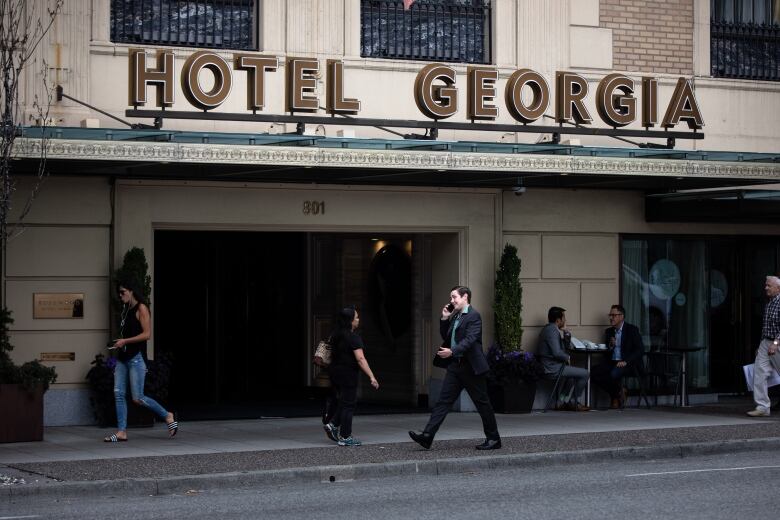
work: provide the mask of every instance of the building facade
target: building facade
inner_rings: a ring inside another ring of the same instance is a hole
[[[611,303],[623,302],[630,322],[638,324],[648,349],[689,348],[689,389],[703,395],[742,392],[741,365],[750,361],[758,341],[763,277],[780,271],[780,225],[772,183],[780,183],[780,52],[775,7],[770,1],[671,0],[640,2],[633,0],[418,0],[405,10],[401,1],[306,0],[151,2],[152,7],[126,0],[76,0],[67,2],[37,54],[47,62],[48,83],[60,85],[65,96],[51,104],[47,162],[50,174],[8,248],[3,275],[4,300],[13,313],[13,357],[21,361],[53,353],[74,354],[55,364],[60,378],[46,395],[46,424],[91,423],[85,374],[112,334],[112,273],[132,246],[144,249],[152,278],[153,337],[149,355],[175,354],[172,398],[184,408],[217,416],[277,399],[296,407],[322,379],[309,362],[316,341],[327,332],[333,312],[346,303],[362,308],[367,355],[382,384],[382,392],[364,392],[364,399],[405,406],[421,404],[442,374],[428,364],[438,343],[437,318],[453,284],[469,285],[485,322],[485,345],[493,341],[493,280],[504,244],[516,245],[522,262],[524,348],[532,351],[550,305],[564,306],[574,336],[599,342]],[[31,127],[16,145],[20,173],[15,210],[22,208],[41,146]],[[637,116],[631,122],[608,124],[628,111],[608,93],[599,107],[600,87],[612,75],[629,78]],[[550,99],[531,123],[518,120],[541,96],[530,83],[510,96],[517,71],[529,69],[544,78]],[[46,317],[38,301],[47,294],[53,301],[77,294],[83,302],[81,317]],[[40,70],[27,69],[21,103],[34,121],[33,99],[43,93]],[[561,71],[580,78],[587,89],[580,108],[561,97]],[[582,127],[628,132],[622,135],[566,134]],[[435,76],[426,102],[424,70],[452,71]],[[754,30],[752,44],[734,36],[743,26]],[[395,127],[381,122],[418,121],[418,127]],[[116,119],[148,125],[131,129]],[[690,133],[669,140],[663,132]]]

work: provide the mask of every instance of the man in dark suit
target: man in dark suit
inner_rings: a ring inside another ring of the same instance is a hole
[[[410,438],[428,450],[436,433],[464,387],[477,408],[481,418],[486,440],[475,448],[479,450],[501,449],[501,442],[493,409],[488,397],[486,378],[489,367],[482,348],[482,323],[480,314],[470,305],[471,291],[468,287],[455,286],[450,293],[450,303],[441,310],[440,331],[444,344],[436,354],[440,359],[450,360],[443,383],[439,399],[433,408],[429,421],[422,433],[409,431]]]
[[[609,317],[610,327],[605,330],[605,342],[608,346],[608,359],[603,363],[594,367],[591,374],[593,382],[609,393],[611,400],[610,409],[619,408],[625,404],[626,392],[622,384],[622,379],[626,374],[641,373],[643,369],[643,360],[644,348],[641,336],[637,327],[624,321],[625,317],[625,309],[620,305],[613,305],[610,310]]]

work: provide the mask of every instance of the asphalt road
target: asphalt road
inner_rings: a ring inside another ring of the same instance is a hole
[[[45,518],[70,519],[148,519],[171,518],[199,519],[354,518],[424,518],[428,519],[519,518],[538,519],[670,518],[700,519],[775,518],[777,511],[777,483],[780,479],[780,455],[779,451],[753,452],[681,459],[649,461],[634,460],[596,464],[554,465],[529,469],[498,470],[434,477],[394,478],[309,485],[288,485],[252,490],[191,491],[186,494],[129,498],[102,497],[67,499],[44,498],[0,504],[0,520]]]

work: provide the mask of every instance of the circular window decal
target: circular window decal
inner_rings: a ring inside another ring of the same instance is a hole
[[[675,263],[666,259],[661,259],[654,263],[649,272],[649,279],[650,289],[653,295],[658,298],[664,300],[671,299],[679,291],[680,285],[680,273],[679,269]]]
[[[710,275],[710,304],[712,308],[720,306],[726,299],[728,295],[728,282],[725,275],[721,272],[717,270],[711,270]]]

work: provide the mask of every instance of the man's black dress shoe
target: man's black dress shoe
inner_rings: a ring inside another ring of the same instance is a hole
[[[476,446],[476,450],[490,450],[499,449],[502,447],[500,439],[486,439],[484,443]]]
[[[425,432],[419,433],[412,431],[408,431],[409,435],[411,439],[426,449],[430,449],[433,439],[433,435],[429,433]]]

